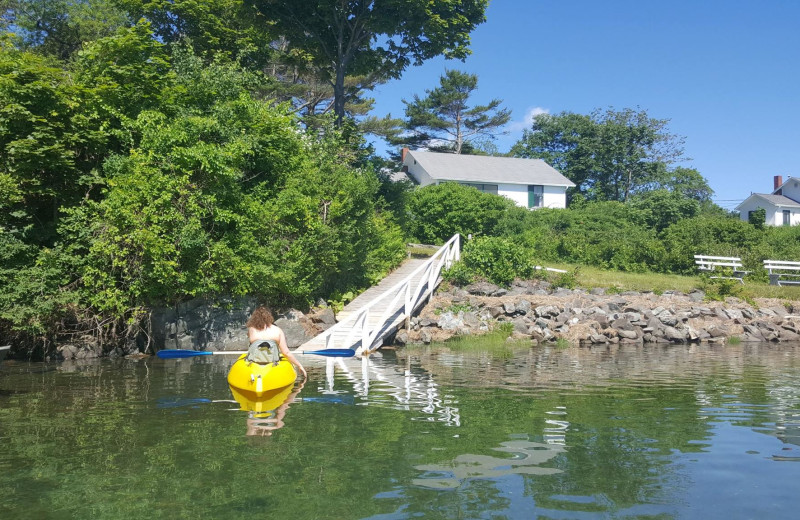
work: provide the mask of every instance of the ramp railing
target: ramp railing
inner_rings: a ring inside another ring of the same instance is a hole
[[[409,320],[415,311],[431,296],[441,280],[441,272],[460,259],[460,238],[457,233],[445,243],[437,252],[405,278],[331,328],[322,333],[318,338],[324,341],[324,348],[349,348],[361,341],[356,350],[357,354],[369,353],[380,347],[384,338],[393,331],[400,321]],[[335,345],[334,335],[347,330],[344,342]]]

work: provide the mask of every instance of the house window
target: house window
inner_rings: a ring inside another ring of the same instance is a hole
[[[528,208],[539,208],[543,207],[543,185],[528,185]]]
[[[494,184],[467,183],[465,181],[462,185],[473,187],[484,193],[488,193],[496,195],[498,194],[498,185]]]
[[[783,217],[783,226],[787,226],[791,225],[791,211],[789,210],[784,210],[782,211]]]

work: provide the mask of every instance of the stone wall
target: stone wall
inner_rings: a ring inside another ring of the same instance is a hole
[[[754,306],[732,297],[724,302],[706,300],[701,290],[686,294],[675,291],[666,291],[662,294],[643,292],[626,292],[608,295],[603,289],[585,290],[554,289],[545,281],[517,281],[508,290],[485,282],[438,292],[417,318],[412,318],[410,330],[401,330],[396,336],[396,343],[443,341],[457,335],[483,334],[503,324],[517,338],[528,338],[537,343],[562,339],[578,344],[631,343],[690,343],[697,342],[724,343],[734,337],[742,341],[800,341],[800,317],[792,314],[800,309],[776,300],[758,300]]]
[[[152,340],[157,349],[232,350],[246,350],[248,344],[246,323],[249,317],[258,304],[254,298],[242,298],[233,300],[215,300],[197,299],[181,304],[175,308],[154,310],[151,315]],[[335,323],[333,311],[325,306],[321,306],[314,309],[307,315],[297,309],[289,309],[281,312],[273,309],[276,319],[275,324],[285,332],[289,348],[295,348]]]
[[[73,342],[58,346],[55,359],[81,359],[105,356],[131,356],[140,352],[167,349],[215,350],[247,350],[248,344],[246,322],[258,303],[255,298],[221,299],[213,300],[198,298],[170,308],[158,308],[151,310],[149,318],[142,325],[142,332],[135,338],[131,338],[124,347],[106,349],[90,336],[78,338]],[[286,335],[289,348],[294,348],[307,341],[335,323],[334,312],[324,304],[312,310],[307,315],[295,308],[276,313],[276,323]]]

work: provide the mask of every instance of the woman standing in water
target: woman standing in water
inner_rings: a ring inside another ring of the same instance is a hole
[[[274,318],[271,310],[264,306],[260,306],[256,308],[247,322],[249,342],[251,346],[256,342],[269,341],[276,343],[282,355],[297,368],[305,380],[307,373],[303,366],[289,350],[287,344],[285,334],[278,326],[274,325]]]

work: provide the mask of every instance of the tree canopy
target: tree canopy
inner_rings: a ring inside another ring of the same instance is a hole
[[[464,59],[469,53],[469,35],[476,26],[485,21],[485,10],[489,0],[356,0],[345,2],[338,0],[320,0],[299,2],[292,0],[253,0],[261,15],[273,23],[275,32],[287,38],[290,46],[308,54],[323,79],[333,87],[334,109],[338,124],[343,122],[347,100],[360,90],[370,88],[380,81],[396,77],[411,64],[419,64],[435,56],[442,55],[448,58]],[[345,80],[348,76],[361,79],[348,87]]]
[[[475,149],[474,143],[481,139],[492,139],[510,119],[511,111],[501,107],[502,100],[492,99],[488,104],[471,106],[468,100],[477,88],[478,76],[455,70],[448,70],[440,78],[440,86],[426,91],[427,95],[422,98],[415,94],[412,101],[403,100],[406,106],[406,120],[404,126],[410,133],[396,138],[395,141],[415,147],[423,146],[436,151],[446,151],[460,154],[466,149]]]
[[[705,181],[696,171],[683,168],[675,169],[674,164],[685,158],[683,151],[684,138],[669,133],[667,128],[669,120],[652,118],[645,110],[625,109],[618,111],[611,108],[604,111],[597,110],[587,115],[564,112],[556,115],[542,114],[536,116],[531,129],[524,131],[523,136],[511,149],[512,156],[544,159],[576,184],[578,192],[591,200],[608,200],[627,201],[633,194],[661,188],[680,190],[698,200],[708,200],[712,192]]]

